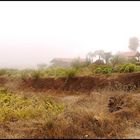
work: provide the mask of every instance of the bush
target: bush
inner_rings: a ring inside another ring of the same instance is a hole
[[[113,68],[112,71],[113,72],[118,73],[116,72],[120,72],[120,68],[121,67],[117,66]]]
[[[89,71],[92,71],[90,72],[94,74],[97,67],[98,69],[99,66],[95,64],[90,64],[88,67]]]
[[[96,75],[97,74],[102,74],[100,73],[104,74],[107,74],[112,73],[112,68],[109,66],[99,66],[101,67],[97,67],[95,70]]]
[[[85,67],[80,69],[79,68],[76,72],[76,75],[79,76],[89,76],[93,74],[95,72],[93,72],[88,68],[90,67]]]
[[[123,64],[125,65],[121,65],[118,67],[119,71],[120,72],[124,72],[125,68],[127,65],[128,64]]]
[[[65,75],[67,78],[71,78],[75,76],[77,71],[75,70],[77,69],[69,69],[67,70],[66,71]]]
[[[99,67],[99,69],[98,67],[95,71],[96,74],[100,74],[104,71],[101,70],[103,69]]]
[[[46,76],[55,77],[64,77],[66,72],[66,69],[62,68],[52,68],[48,69],[44,72],[48,75]]]
[[[13,76],[17,75],[18,71],[19,70],[14,69],[2,68],[4,69],[0,69],[0,76],[5,75],[9,76]]]
[[[21,75],[21,79],[24,81],[26,81],[27,77],[28,79],[28,74],[24,72],[22,72]]]
[[[140,72],[140,66],[136,66],[135,70],[136,72]]]
[[[102,73],[105,74],[113,73],[112,72],[112,68],[104,68]]]
[[[39,79],[41,76],[41,72],[39,71],[33,71],[31,75],[33,79]]]
[[[47,70],[44,72],[48,75],[46,76],[59,77],[69,77],[67,78],[74,77],[76,75],[77,71],[77,69],[75,68],[64,68],[66,69],[62,68],[52,68]]]
[[[7,74],[7,70],[3,69],[0,70],[0,75],[4,75]]]
[[[136,66],[137,65],[133,64],[129,63],[131,64],[126,64],[119,66],[119,72],[125,72],[128,73],[126,72],[130,73],[136,71]]]

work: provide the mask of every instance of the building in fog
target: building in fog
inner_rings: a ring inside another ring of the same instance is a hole
[[[61,67],[70,67],[74,61],[75,62],[77,60],[80,62],[84,62],[87,60],[85,59],[77,58],[79,59],[75,58],[55,58],[51,60],[51,64],[52,66]]]
[[[122,57],[124,57],[128,59],[135,58],[138,60],[140,60],[140,53],[137,51],[130,51],[126,52],[119,52],[116,54]]]

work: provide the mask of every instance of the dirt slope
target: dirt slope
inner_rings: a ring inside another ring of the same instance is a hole
[[[56,78],[58,79],[52,78],[42,78],[34,79],[30,78],[23,80],[19,78],[12,79],[8,78],[0,77],[0,85],[2,86],[6,86],[11,89],[12,88],[13,90],[13,88],[21,90],[26,90],[31,91],[29,90],[36,91],[40,91],[44,92],[50,90],[56,90],[71,91],[90,92],[96,90],[106,89],[111,90],[124,90],[128,92],[129,91],[133,91],[139,88],[140,86],[140,73],[132,73],[130,74],[122,74],[112,75],[108,77],[107,75],[101,76],[102,75],[98,76],[91,77],[87,76],[83,77],[75,77],[67,79],[68,78]]]
[[[104,77],[99,76],[89,77],[75,77],[67,79],[68,78],[60,78],[56,79],[52,78],[34,79],[27,79],[26,81],[22,82],[22,86],[21,87],[31,88],[35,90],[40,90],[45,91],[51,89],[56,90],[75,91],[91,91],[100,89],[121,90],[121,89],[124,90],[128,91],[131,90],[135,90],[140,87],[140,73],[134,73],[130,74],[120,74],[115,77],[114,76]]]

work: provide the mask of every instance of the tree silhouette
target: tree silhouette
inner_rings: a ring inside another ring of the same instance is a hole
[[[93,61],[94,54],[91,52],[89,52],[86,57],[87,61],[90,61],[91,64]]]
[[[112,56],[111,52],[105,52],[102,54],[102,58],[106,61],[105,62],[107,65],[109,61]]]
[[[114,67],[118,64],[122,64],[126,62],[126,58],[118,55],[113,55],[115,56],[112,56],[111,60],[110,60],[113,67]]]
[[[139,39],[137,37],[133,37],[129,39],[129,44],[128,48],[133,51],[136,51],[139,46]]]
[[[105,50],[97,50],[93,53],[93,57],[94,56],[98,55],[99,57],[99,61],[102,57],[103,59],[104,51]]]

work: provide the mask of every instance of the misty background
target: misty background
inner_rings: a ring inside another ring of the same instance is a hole
[[[140,2],[114,2],[88,2],[76,2],[72,1],[58,2],[55,1],[51,2],[46,1],[36,2],[21,1],[15,2],[11,2],[7,1],[5,2],[0,2],[0,67],[19,68],[35,67],[37,64],[44,63],[48,64],[54,58],[71,58],[78,57],[85,58],[88,52],[97,50],[102,49],[106,51],[110,51],[114,52],[121,51],[125,51],[129,50],[128,45],[129,38],[133,36],[140,38],[140,20],[139,16],[140,10]]]

